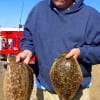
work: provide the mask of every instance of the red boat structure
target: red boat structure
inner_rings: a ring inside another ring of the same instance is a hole
[[[15,55],[19,53],[20,51],[20,41],[22,36],[23,30],[23,28],[0,28],[0,55],[6,55],[11,54],[15,54]]]
[[[0,28],[0,60],[4,59],[3,60],[5,59],[6,60],[7,55],[12,54],[13,55],[17,55],[20,51],[20,41],[22,37],[23,32],[23,28]],[[34,63],[36,58],[34,57],[32,57],[30,61],[30,64],[33,64]]]

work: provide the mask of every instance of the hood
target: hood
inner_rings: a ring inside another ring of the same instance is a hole
[[[62,11],[64,13],[73,13],[79,10],[83,7],[83,1],[85,0],[75,0],[75,4],[69,7],[69,8]],[[53,0],[47,0],[50,2],[48,2],[51,8],[55,10],[56,7],[58,10],[59,10],[61,9],[57,8],[52,1]]]

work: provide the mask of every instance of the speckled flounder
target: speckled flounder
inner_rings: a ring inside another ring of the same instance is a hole
[[[73,98],[76,94],[80,86],[82,79],[82,73],[79,65],[76,59],[72,58],[72,57],[68,59],[65,58],[67,57],[65,57],[67,53],[64,53],[58,57],[54,62],[51,68],[50,73],[50,78],[55,91],[61,99],[62,100],[72,100]]]
[[[14,60],[16,60],[15,56],[9,56],[8,59],[8,63],[9,61],[7,68],[6,73],[5,71],[4,86],[4,92],[5,100],[30,100],[30,98],[33,86],[33,72],[31,68],[29,67],[30,66],[22,63],[18,63]]]

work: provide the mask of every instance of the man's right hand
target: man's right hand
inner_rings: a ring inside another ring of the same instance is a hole
[[[16,56],[16,62],[22,62],[26,64],[29,64],[29,62],[32,56],[32,52],[29,50],[25,50],[23,51]]]

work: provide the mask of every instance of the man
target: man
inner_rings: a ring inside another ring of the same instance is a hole
[[[21,48],[22,52],[17,55],[16,60],[17,62],[22,61],[28,64],[31,57],[34,55],[37,57],[37,62],[35,67],[37,75],[37,80],[40,85],[44,88],[39,87],[37,87],[41,89],[37,89],[43,92],[44,99],[43,100],[59,100],[59,98],[53,94],[54,90],[51,83],[49,75],[49,71],[52,64],[55,58],[59,56],[62,52],[69,51],[68,55],[66,55],[66,58],[74,57],[77,58],[80,64],[83,73],[83,77],[84,77],[80,87],[83,93],[83,95],[78,99],[76,100],[89,100],[88,89],[90,85],[91,81],[91,68],[93,64],[96,64],[100,62],[100,16],[98,12],[94,9],[88,6],[83,3],[83,0],[43,0],[34,7],[30,13],[26,22],[24,29],[23,37],[21,43]],[[37,100],[42,100],[42,99],[43,98],[39,99]],[[40,94],[39,96],[36,96],[39,98]],[[78,94],[79,95],[80,91]],[[48,95],[50,96],[45,96]]]

